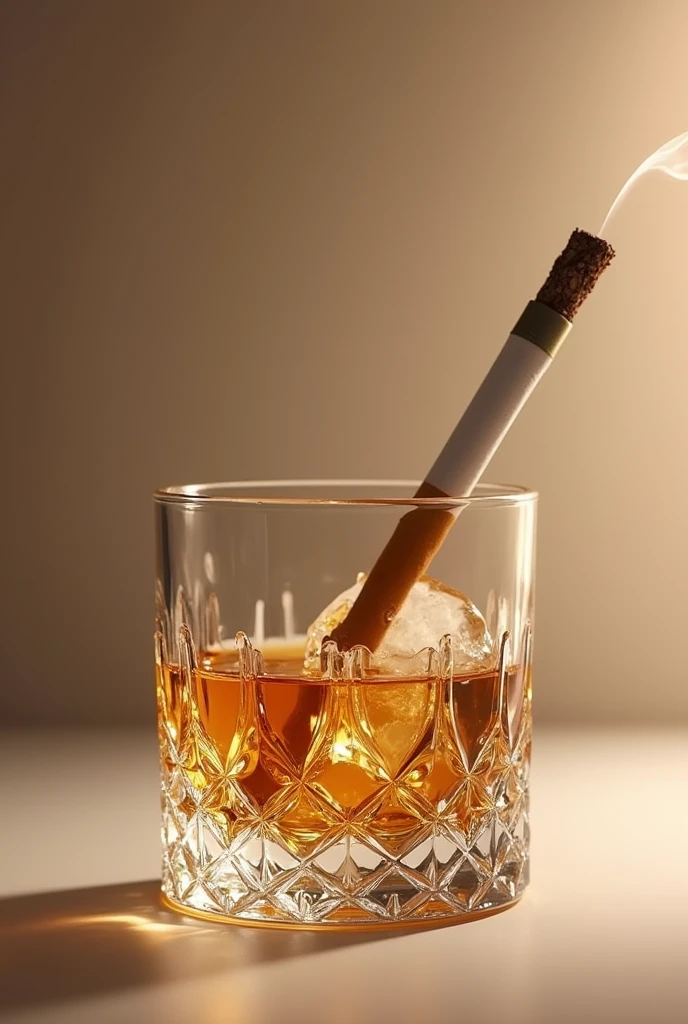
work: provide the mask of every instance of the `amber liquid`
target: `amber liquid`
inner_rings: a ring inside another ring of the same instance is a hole
[[[526,671],[520,666],[445,679],[434,676],[402,680],[379,678],[344,683],[303,678],[302,658],[268,659],[260,676],[242,678],[235,655],[206,652],[188,671],[167,663],[158,667],[158,692],[162,748],[167,770],[181,771],[221,833],[224,844],[259,821],[277,832],[281,843],[297,857],[307,856],[340,828],[360,829],[393,853],[402,850],[425,823],[443,817],[470,842],[497,799],[508,800],[509,779],[514,775],[514,751],[519,751],[519,762],[527,762],[529,742],[530,690]]]

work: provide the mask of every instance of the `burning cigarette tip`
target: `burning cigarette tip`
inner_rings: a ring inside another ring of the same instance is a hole
[[[614,258],[615,252],[609,244],[599,237],[576,228],[571,235],[566,247],[556,260],[547,279],[537,295],[537,300],[571,321],[594,287],[598,279]]]

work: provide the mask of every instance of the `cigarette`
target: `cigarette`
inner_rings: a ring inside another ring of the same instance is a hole
[[[502,441],[571,329],[573,318],[612,259],[615,251],[603,239],[577,229],[556,261],[535,300],[528,303],[488,373],[415,495],[418,500],[469,497]],[[360,645],[374,652],[414,583],[423,575],[460,512],[461,506],[442,506],[441,500],[414,509],[403,517],[374,566],[346,618],[331,634],[341,651]]]

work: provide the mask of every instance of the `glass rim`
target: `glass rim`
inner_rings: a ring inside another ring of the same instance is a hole
[[[234,506],[336,507],[415,506],[420,507],[463,508],[467,506],[518,506],[536,502],[539,492],[522,485],[479,483],[471,495],[458,497],[388,497],[381,495],[366,497],[294,497],[289,493],[301,489],[369,488],[374,494],[375,489],[409,488],[415,491],[421,481],[402,479],[334,479],[289,479],[219,482],[177,485],[156,488],[153,494],[154,501],[164,504],[179,504],[199,506],[226,505]],[[261,495],[261,490],[284,489],[284,495]]]

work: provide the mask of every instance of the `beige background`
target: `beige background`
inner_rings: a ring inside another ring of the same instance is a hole
[[[0,12],[3,398],[2,714],[5,722],[135,722],[152,716],[151,645],[152,542],[151,489],[160,482],[269,476],[420,476],[426,468],[574,225],[597,229],[620,184],[653,148],[688,127],[688,4],[631,0],[474,3],[396,0],[234,2],[13,0]],[[688,186],[655,176],[632,197],[609,233],[620,257],[580,317],[575,332],[500,451],[489,477],[527,482],[542,493],[536,666],[538,714],[551,720],[675,720],[688,715],[684,642],[688,565],[686,518]]]

